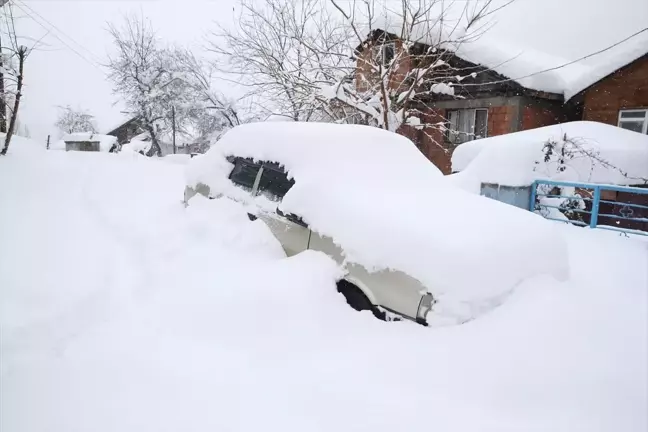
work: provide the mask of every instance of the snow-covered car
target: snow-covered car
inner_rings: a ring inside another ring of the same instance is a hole
[[[265,222],[289,256],[310,249],[324,252],[344,267],[347,276],[338,282],[338,289],[355,310],[369,310],[382,319],[389,312],[422,323],[464,322],[500,304],[509,292],[523,280],[543,273],[564,278],[567,266],[564,242],[553,225],[536,215],[463,191],[446,181],[440,171],[423,156],[412,142],[397,134],[365,126],[306,123],[254,123],[233,128],[205,155],[192,159],[188,167],[184,201],[189,206],[196,193],[211,198],[230,197],[246,206],[250,219]]]

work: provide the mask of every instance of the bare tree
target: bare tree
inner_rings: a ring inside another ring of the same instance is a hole
[[[65,133],[86,132],[96,132],[96,128],[94,122],[94,116],[82,110],[76,110],[69,106],[59,107],[59,116],[55,124],[56,127]]]
[[[338,77],[351,73],[354,66],[347,48],[348,28],[335,21],[327,9],[317,0],[265,0],[261,1],[243,0],[241,14],[235,19],[236,27],[220,28],[210,36],[209,49],[219,57],[216,65],[219,70],[233,76],[233,81],[246,87],[249,95],[257,100],[260,107],[266,114],[280,114],[295,120],[309,120],[320,109],[334,117],[344,116],[344,110],[330,111],[315,98],[321,86],[335,82]]]
[[[322,120],[367,124],[393,131],[407,125],[423,131],[446,129],[446,118],[425,116],[426,109],[436,98],[462,98],[457,89],[482,71],[471,65],[463,67],[451,66],[448,60],[454,50],[480,37],[489,27],[489,18],[497,9],[492,7],[492,0],[461,2],[438,0],[367,0],[347,1],[331,0],[327,3],[311,0],[264,0],[264,2],[245,2],[236,28],[216,31],[210,45],[211,50],[222,57],[220,68],[237,75],[237,81],[245,84],[253,95],[263,95],[263,101],[280,101],[274,108],[296,120]]]
[[[171,123],[171,103],[182,103],[187,91],[174,60],[173,50],[162,46],[151,26],[143,18],[127,17],[120,28],[110,25],[109,30],[116,48],[116,54],[110,58],[108,63],[109,77],[114,85],[114,93],[121,95],[132,114],[140,119],[142,126],[150,136],[152,145],[148,153],[149,156],[162,154],[159,140],[160,132]]]
[[[178,128],[185,133],[196,135],[197,140],[203,142],[209,142],[217,138],[223,133],[249,119],[247,115],[243,117],[235,102],[213,88],[214,79],[214,71],[212,65],[197,57],[191,51],[184,49],[176,49],[174,53],[174,61],[179,69],[178,71],[190,96],[185,98],[189,101],[176,107],[177,121]]]
[[[6,155],[15,131],[23,91],[24,81],[24,67],[26,59],[31,51],[28,47],[19,44],[15,27],[13,11],[10,5],[3,9],[4,17],[7,24],[7,35],[3,37],[3,43],[6,39],[9,43],[1,48],[0,55],[2,59],[2,84],[0,87],[0,98],[2,98],[2,102],[0,106],[5,112],[0,114],[0,126],[6,127],[6,115],[8,110],[10,115],[4,143],[2,150],[0,150],[0,155]]]
[[[455,90],[461,87],[464,80],[472,78],[478,71],[472,67],[461,67],[451,66],[448,60],[460,46],[478,39],[489,27],[488,17],[497,10],[491,8],[492,0],[479,0],[459,3],[440,0],[399,0],[397,9],[390,9],[382,2],[367,0],[349,3],[329,0],[352,30],[354,51],[358,66],[353,75],[346,75],[324,94],[329,98],[357,108],[376,126],[396,132],[402,125],[409,125],[419,129],[427,127],[445,128],[445,119],[439,119],[431,123],[421,115],[427,103],[434,99],[460,97]]]

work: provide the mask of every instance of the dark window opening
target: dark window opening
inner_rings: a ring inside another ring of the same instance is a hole
[[[390,43],[385,43],[382,47],[382,63],[384,67],[388,67],[394,58],[395,56],[395,46],[393,42],[388,42]]]
[[[487,137],[488,109],[463,109],[461,110],[449,110],[447,113],[447,121],[446,140],[454,144],[460,144],[464,142]]]
[[[228,178],[235,184],[249,191],[252,191],[260,166],[260,164],[253,163],[250,159],[236,158],[227,158],[230,162],[234,163],[234,167]]]
[[[262,193],[272,200],[277,201],[281,200],[294,184],[295,183],[293,179],[289,179],[284,169],[277,164],[273,163],[263,163],[263,170],[258,189],[260,193]]]

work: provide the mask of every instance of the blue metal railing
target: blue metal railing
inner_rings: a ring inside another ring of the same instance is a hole
[[[584,183],[538,180],[532,184],[529,210],[542,214],[545,218],[577,225],[648,236],[648,188],[630,187]],[[619,200],[602,199],[602,193],[607,191],[626,194],[629,201],[631,196],[641,202],[627,202]],[[573,188],[578,190],[578,194],[562,195],[562,192],[552,193],[557,187],[560,191],[564,188]],[[546,198],[555,198],[564,200],[560,205],[546,202]],[[549,209],[554,209],[562,213],[561,218],[551,217]],[[615,214],[617,207],[621,207],[619,214]],[[605,219],[605,223],[601,223],[601,219]],[[544,190],[538,191],[543,186]],[[610,222],[617,226],[612,226]]]

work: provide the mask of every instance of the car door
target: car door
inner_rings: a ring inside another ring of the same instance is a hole
[[[416,319],[423,294],[425,288],[415,279],[399,271],[385,270],[370,273],[364,266],[352,263],[346,263],[343,251],[330,237],[321,235],[313,230],[309,243],[309,249],[320,251],[328,255],[338,263],[345,266],[348,273],[345,278],[363,291],[374,305],[383,307],[388,310],[412,319]]]
[[[310,230],[298,215],[284,213],[280,209],[281,200],[293,185],[295,180],[287,178],[287,174],[283,168],[276,163],[266,162],[262,164],[260,179],[254,191],[257,194],[261,194],[277,204],[275,212],[260,211],[258,217],[264,221],[281,244],[288,256],[294,255],[307,249],[310,234]]]

